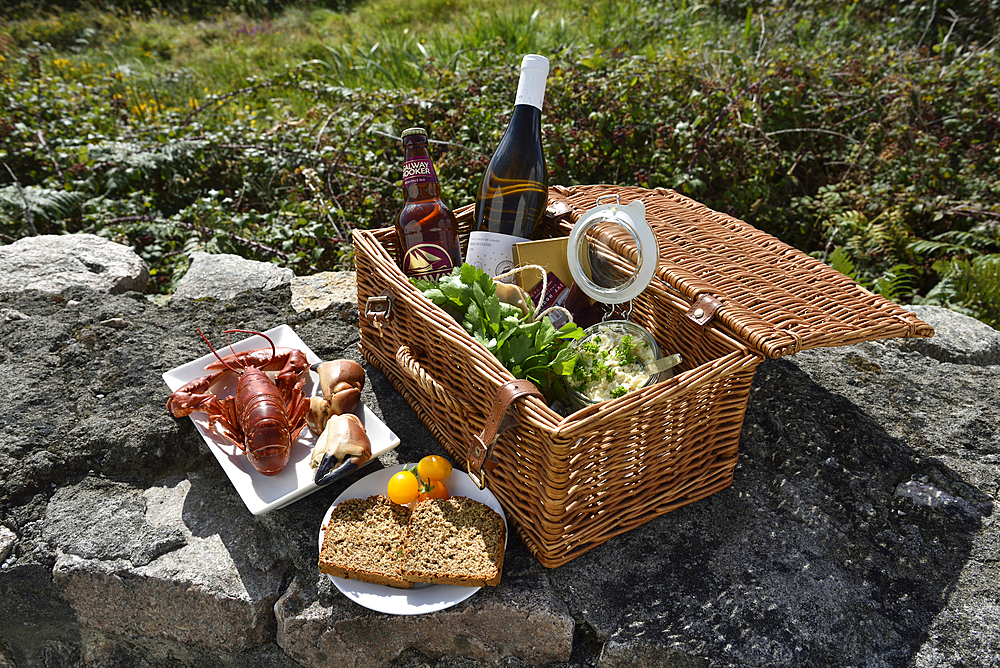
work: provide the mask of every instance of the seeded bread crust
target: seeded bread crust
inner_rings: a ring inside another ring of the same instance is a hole
[[[469,586],[495,586],[500,582],[505,552],[506,528],[502,517],[487,505],[467,497],[454,496],[446,500],[436,499],[419,502],[411,514],[400,567],[402,577],[412,582],[420,582]]]
[[[338,577],[408,589],[413,583],[399,575],[399,556],[403,547],[410,517],[410,508],[392,503],[387,497],[375,495],[365,499],[349,499],[338,504],[331,514],[319,558],[319,571]]]

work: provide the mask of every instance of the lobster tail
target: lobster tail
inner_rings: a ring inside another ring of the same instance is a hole
[[[284,398],[281,392],[265,373],[251,366],[246,369],[238,385],[235,397],[236,411],[244,432],[244,445],[247,456],[258,471],[266,475],[273,475],[281,471],[288,462],[291,447],[292,437]]]

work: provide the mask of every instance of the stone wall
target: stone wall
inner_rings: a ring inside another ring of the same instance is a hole
[[[558,569],[543,569],[512,534],[502,582],[445,611],[411,617],[376,614],[344,598],[316,569],[318,525],[333,499],[362,473],[264,516],[250,515],[188,418],[175,419],[163,408],[168,391],[159,374],[206,352],[195,330],[267,329],[285,322],[321,357],[358,359],[357,313],[348,275],[298,278],[245,287],[223,298],[175,299],[158,306],[137,291],[111,295],[107,288],[75,285],[0,291],[0,659],[0,666],[394,666],[400,668],[646,666],[1000,666],[1000,533],[995,522],[1000,469],[1000,333],[963,316],[939,308],[917,307],[917,314],[936,328],[934,339],[886,341],[813,351],[761,364],[755,377],[741,438],[740,457],[733,486],[612,540]],[[362,398],[402,439],[401,446],[371,466],[396,464],[443,451],[383,376],[366,365],[369,381]]]

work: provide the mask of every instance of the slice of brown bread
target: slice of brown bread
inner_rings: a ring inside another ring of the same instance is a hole
[[[366,499],[352,499],[341,502],[331,513],[319,558],[319,570],[330,575],[408,589],[413,583],[399,574],[399,564],[410,517],[410,508],[394,504],[386,496],[371,496]]]
[[[412,511],[402,556],[400,571],[403,577],[413,582],[475,586],[495,586],[500,582],[505,551],[506,528],[502,517],[487,505],[464,496],[454,496],[446,500],[435,499],[419,502]]]

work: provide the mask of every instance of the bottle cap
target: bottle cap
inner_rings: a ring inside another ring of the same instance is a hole
[[[421,127],[412,127],[403,131],[400,138],[405,138],[412,135],[419,135],[426,136],[426,130]]]
[[[546,76],[549,70],[549,60],[543,56],[535,54],[528,54],[522,57],[521,70],[530,69],[534,69],[542,71]]]
[[[607,304],[619,304],[635,298],[647,287],[654,276],[659,257],[657,240],[646,219],[644,204],[636,199],[625,207],[618,202],[601,204],[601,200],[607,197],[618,199],[618,195],[599,197],[595,206],[584,213],[570,232],[567,247],[567,261],[574,280],[580,289],[593,300]]]
[[[540,110],[542,109],[547,76],[549,69],[549,62],[546,57],[534,54],[529,54],[522,57],[518,86],[515,98],[515,106],[524,104],[533,106]]]

